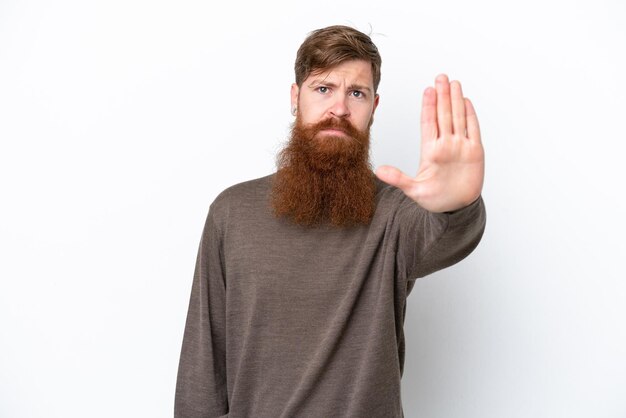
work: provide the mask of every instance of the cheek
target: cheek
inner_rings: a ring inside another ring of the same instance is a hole
[[[373,116],[371,112],[372,111],[370,111],[358,116],[359,117],[358,122],[354,123],[358,123],[358,127],[360,130],[364,130],[370,127],[373,121]]]
[[[314,106],[307,106],[303,108],[302,107],[300,115],[304,123],[315,123],[320,121],[324,117],[325,113],[322,109]]]

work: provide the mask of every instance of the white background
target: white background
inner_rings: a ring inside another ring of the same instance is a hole
[[[172,417],[176,373],[196,253],[208,206],[220,191],[234,183],[270,174],[291,122],[289,95],[295,52],[309,30],[333,24],[348,24],[371,34],[383,57],[380,104],[372,130],[374,165],[391,164],[415,174],[419,157],[419,116],[422,92],[441,71],[462,82],[479,115],[487,159],[484,195],[488,213],[488,226],[479,248],[460,264],[418,281],[408,301],[406,366],[402,394],[406,416],[423,418],[488,417],[626,417],[626,300],[624,172],[626,89],[626,7],[622,1],[416,1],[280,2],[138,1],[0,0],[0,417]]]

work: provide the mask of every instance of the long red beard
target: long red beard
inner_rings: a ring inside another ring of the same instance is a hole
[[[287,217],[299,225],[312,226],[327,223],[337,226],[349,226],[357,224],[368,224],[373,216],[375,205],[375,179],[369,160],[369,130],[361,132],[344,119],[328,119],[314,125],[303,125],[298,117],[292,129],[291,138],[287,145],[279,154],[277,160],[278,168],[272,188],[272,205],[276,215]],[[332,127],[343,130],[348,136],[331,136],[327,134],[319,134],[321,130]]]

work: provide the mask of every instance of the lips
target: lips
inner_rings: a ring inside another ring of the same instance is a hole
[[[337,128],[329,128],[321,130],[321,132],[332,135],[347,136],[347,134],[344,130]]]

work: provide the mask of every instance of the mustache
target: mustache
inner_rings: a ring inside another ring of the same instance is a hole
[[[362,132],[360,131],[346,119],[334,118],[328,118],[310,126],[309,131],[312,137],[314,137],[322,131],[328,129],[334,129],[339,130],[343,132],[348,135],[348,137],[360,143],[359,139],[362,135]]]

